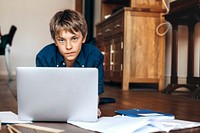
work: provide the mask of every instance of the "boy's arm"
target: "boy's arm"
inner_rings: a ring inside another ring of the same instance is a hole
[[[42,58],[37,55],[36,58],[36,67],[43,67],[47,66],[47,64],[44,58]]]
[[[36,67],[42,67],[42,63],[41,62],[39,59],[39,58],[36,57]]]
[[[98,95],[102,94],[104,91],[104,66],[103,68],[104,57],[101,53],[100,56],[99,61],[97,66],[98,70]],[[101,111],[98,107],[98,117],[102,116],[101,115]],[[100,97],[98,97],[98,104],[100,101]]]
[[[104,56],[101,54],[99,62],[97,66],[98,70],[98,93],[99,95],[103,93],[104,91],[104,67],[103,66]]]

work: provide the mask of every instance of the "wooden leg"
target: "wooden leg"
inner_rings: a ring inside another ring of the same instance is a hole
[[[189,97],[193,99],[200,99],[200,86],[197,87],[197,88]]]
[[[178,48],[177,37],[178,25],[173,25],[173,31],[172,35],[173,33],[172,38],[173,36],[172,41],[172,49],[171,64],[171,84],[177,84],[178,82],[177,71],[177,67],[178,57],[177,59],[178,52]]]
[[[122,86],[122,90],[126,91],[129,90],[129,81],[128,80],[124,80],[123,78]]]
[[[173,37],[172,40],[172,49],[171,64],[171,74],[170,85],[169,83],[162,92],[163,93],[169,94],[177,88],[176,86],[178,82],[177,71],[177,56],[178,52],[177,37],[178,25],[172,25],[173,29],[172,32],[173,30],[172,37]]]
[[[188,84],[168,84],[166,88],[162,91],[162,93],[169,94],[170,94],[178,88],[184,87],[185,88],[186,88],[192,92],[194,92],[197,88],[197,86]]]
[[[194,81],[194,31],[195,23],[190,23],[192,24],[188,25],[188,57],[187,72],[187,84],[195,84]]]
[[[171,92],[171,87],[172,89],[173,84],[169,84],[160,92],[167,94],[171,94],[168,92]]]

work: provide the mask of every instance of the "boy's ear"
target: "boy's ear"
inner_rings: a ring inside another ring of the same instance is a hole
[[[88,34],[86,34],[82,41],[82,43],[85,43],[87,35]]]

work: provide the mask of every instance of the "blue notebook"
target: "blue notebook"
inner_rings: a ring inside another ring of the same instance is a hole
[[[165,112],[160,112],[152,110],[146,109],[130,109],[128,110],[116,110],[115,112],[116,114],[128,116],[133,117],[145,117],[160,118],[166,118],[173,119],[176,117],[172,114],[164,113]]]

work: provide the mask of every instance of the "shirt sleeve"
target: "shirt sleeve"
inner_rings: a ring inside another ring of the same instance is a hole
[[[46,62],[45,58],[41,58],[39,55],[39,53],[36,57],[35,63],[36,61],[36,67],[43,67],[47,66],[47,62]]]
[[[103,65],[104,57],[101,53],[100,56],[99,61],[97,66],[98,70],[98,93],[99,95],[103,93],[104,91],[104,69]]]

